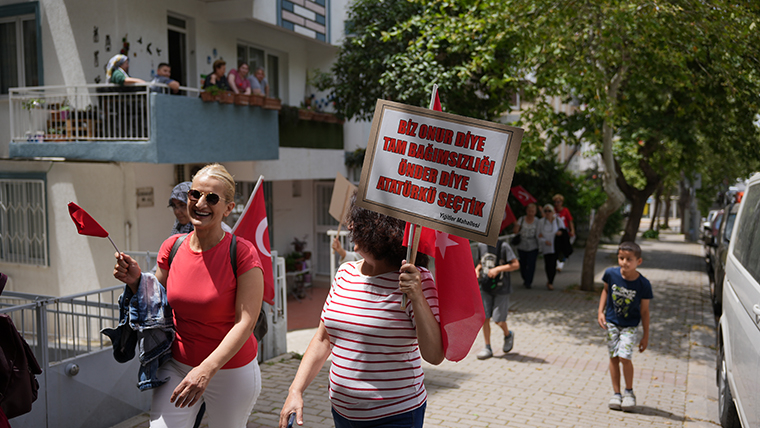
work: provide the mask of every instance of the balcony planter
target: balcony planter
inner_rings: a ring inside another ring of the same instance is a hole
[[[204,91],[202,92],[201,93],[201,98],[203,102],[211,102],[216,101],[216,99],[215,95],[208,91]]]
[[[264,107],[265,97],[264,95],[255,94],[251,94],[249,97],[249,105],[251,106],[255,106]]]
[[[250,95],[242,94],[235,94],[234,98],[234,102],[236,105],[247,106],[249,105]]]
[[[313,111],[309,109],[299,109],[298,112],[298,119],[301,120],[311,120],[314,115]]]
[[[265,98],[265,102],[263,108],[271,110],[281,110],[282,106],[281,104],[281,100],[277,98]]]
[[[235,96],[234,92],[230,91],[225,91],[221,93],[220,103],[225,104],[233,104],[235,101]]]
[[[318,122],[326,122],[330,119],[329,118],[330,115],[326,113],[316,112],[313,117],[312,120]]]

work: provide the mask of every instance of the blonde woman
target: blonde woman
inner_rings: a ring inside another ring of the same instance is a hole
[[[254,246],[244,239],[236,237],[236,277],[231,264],[232,235],[222,229],[222,221],[234,208],[235,185],[232,176],[219,163],[205,166],[196,174],[188,191],[187,214],[195,230],[186,235],[174,235],[161,245],[155,277],[166,289],[166,298],[172,309],[176,337],[171,347],[171,359],[158,368],[157,379],[167,379],[165,383],[153,389],[150,427],[192,427],[201,402],[205,402],[210,427],[229,427],[244,428],[261,389],[261,376],[256,357],[258,349],[253,332],[262,301],[264,285],[262,265]],[[133,259],[124,253],[119,253],[114,271],[115,278],[126,283],[135,295],[140,284],[149,280]],[[170,271],[169,258],[175,242],[185,236],[172,260]]]

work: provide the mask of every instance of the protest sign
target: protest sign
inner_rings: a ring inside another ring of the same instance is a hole
[[[493,245],[497,240],[521,142],[523,129],[378,99],[366,152],[356,203],[362,207],[441,231]]]
[[[329,214],[339,222],[341,226],[345,220],[346,215],[350,206],[350,200],[357,188],[355,185],[350,182],[341,174],[337,172],[329,209]]]

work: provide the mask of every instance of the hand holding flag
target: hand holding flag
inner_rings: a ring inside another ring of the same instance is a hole
[[[77,228],[79,234],[88,236],[103,237],[107,237],[118,253],[121,253],[110,237],[108,232],[91,216],[83,209],[73,202],[69,202],[68,207],[69,213]]]

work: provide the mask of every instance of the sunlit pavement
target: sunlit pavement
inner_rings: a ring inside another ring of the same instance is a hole
[[[483,361],[474,358],[484,342],[479,336],[469,355],[459,363],[445,362],[438,366],[425,365],[425,383],[429,394],[425,426],[458,427],[717,427],[717,389],[715,385],[715,324],[709,301],[709,291],[701,244],[685,243],[682,235],[661,233],[659,241],[639,240],[645,260],[639,271],[652,282],[654,295],[651,305],[650,344],[645,352],[634,356],[635,375],[634,388],[639,406],[632,414],[609,410],[606,405],[612,393],[608,369],[608,360],[603,331],[596,322],[599,293],[578,291],[583,250],[578,248],[555,280],[555,291],[546,290],[542,263],[540,258],[532,290],[523,288],[519,273],[512,273],[513,290],[508,324],[515,333],[515,348],[507,355],[501,352],[502,338],[498,327],[492,325],[494,357]],[[248,428],[277,426],[279,411],[300,361],[287,355],[262,363],[263,389],[248,424]],[[305,394],[305,427],[332,427],[332,420],[327,393],[327,363]],[[596,278],[600,287],[603,269],[615,264],[615,245],[603,245],[597,255]],[[313,333],[313,329],[288,332],[288,347],[291,352],[303,353]],[[148,427],[148,415],[141,415],[116,426],[120,428]]]

